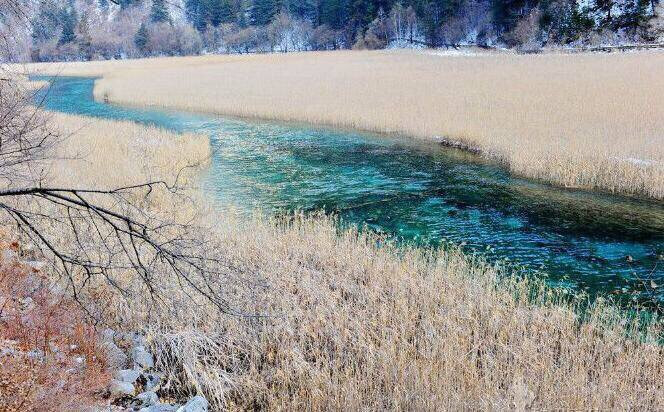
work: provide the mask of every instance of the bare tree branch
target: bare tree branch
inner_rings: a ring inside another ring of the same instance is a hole
[[[0,85],[0,220],[12,223],[25,239],[39,251],[41,258],[50,262],[54,273],[66,282],[74,297],[82,302],[87,288],[101,281],[126,298],[136,297],[135,288],[155,304],[166,302],[167,285],[179,285],[180,291],[191,296],[191,304],[198,302],[210,303],[223,313],[235,313],[224,296],[224,282],[233,271],[231,263],[213,253],[213,243],[201,228],[188,222],[176,221],[172,213],[150,210],[147,200],[157,192],[165,192],[177,199],[186,198],[179,181],[184,169],[180,170],[172,183],[160,180],[110,188],[60,187],[45,184],[47,167],[63,138],[50,127],[48,117],[40,108],[42,101],[35,101],[35,95],[25,88],[18,75],[3,69]],[[28,19],[21,2],[17,0],[0,0],[0,18]]]

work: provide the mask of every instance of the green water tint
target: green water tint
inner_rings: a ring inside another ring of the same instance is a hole
[[[248,211],[257,208],[273,213],[321,209],[338,214],[345,223],[356,224],[411,242],[424,245],[461,244],[466,252],[480,254],[489,261],[507,263],[525,274],[547,273],[553,283],[565,285],[591,293],[616,293],[636,300],[651,294],[651,280],[662,287],[654,289],[658,300],[664,297],[664,203],[560,189],[511,176],[504,168],[463,151],[396,138],[310,126],[233,119],[185,112],[130,108],[94,102],[92,93],[94,78],[59,78],[47,93],[45,105],[50,110],[114,119],[130,120],[181,132],[207,133],[216,152],[205,179],[205,188],[221,203],[231,203]]]

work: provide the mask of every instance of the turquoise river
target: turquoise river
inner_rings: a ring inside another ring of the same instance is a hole
[[[130,120],[179,132],[195,132],[209,134],[215,154],[204,180],[205,189],[221,204],[229,203],[246,210],[257,208],[272,213],[319,210],[337,214],[344,223],[354,224],[387,234],[400,240],[425,245],[453,244],[462,247],[468,254],[479,254],[490,260],[533,275],[546,274],[551,282],[595,293],[614,293],[637,300],[644,298],[664,299],[664,202],[650,201],[561,189],[513,176],[502,167],[472,154],[433,143],[416,143],[408,139],[306,125],[245,120],[185,112],[124,107],[96,102],[93,98],[94,79],[62,77],[55,80],[45,96],[44,105],[49,110],[104,118]]]

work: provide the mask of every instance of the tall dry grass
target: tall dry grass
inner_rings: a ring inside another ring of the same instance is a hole
[[[560,302],[553,292],[540,285],[511,279],[501,284],[494,270],[458,254],[378,247],[373,239],[350,231],[339,236],[331,221],[304,218],[282,227],[260,222],[224,225],[218,250],[233,259],[234,272],[246,277],[257,274],[260,281],[232,291],[248,313],[270,314],[263,318],[218,318],[209,312],[201,319],[201,308],[187,306],[190,319],[197,319],[195,327],[163,318],[151,335],[153,344],[162,355],[160,366],[192,388],[201,388],[216,405],[236,409],[428,410],[591,409],[657,409],[664,400],[662,348],[655,342],[661,331],[654,325],[642,342],[625,337],[625,329],[633,329],[620,313],[598,304],[587,321],[579,322],[573,307]]]
[[[248,56],[215,56],[100,62],[32,65],[27,69],[37,72],[70,75],[102,76],[95,86],[95,97],[116,103],[155,106],[232,115],[311,122],[426,138],[441,138],[478,148],[486,155],[504,161],[515,173],[569,187],[581,187],[662,199],[664,195],[664,75],[664,54],[656,52],[620,54],[591,54],[526,56],[497,54],[470,56],[440,56],[423,53],[391,52],[346,52]]]
[[[178,135],[156,127],[148,126],[140,126],[132,122],[114,121],[55,113],[49,113],[51,123],[61,137],[61,141],[47,171],[47,184],[74,187],[108,189],[139,184],[150,181],[164,180],[172,185],[179,172],[182,186],[191,183],[200,167],[204,166],[210,155],[209,141],[207,136],[195,134],[186,134]]]
[[[352,230],[340,232],[332,219],[319,216],[297,216],[289,220],[245,219],[230,212],[197,211],[202,231],[211,236],[203,253],[221,257],[218,279],[210,279],[210,284],[221,289],[239,315],[223,315],[184,286],[165,279],[158,285],[167,293],[158,305],[138,293],[122,299],[101,281],[90,285],[90,310],[120,328],[145,330],[158,358],[158,368],[167,373],[172,394],[201,391],[216,409],[362,409],[428,410],[449,409],[659,409],[664,401],[664,349],[658,343],[662,324],[655,322],[642,331],[623,314],[601,300],[588,313],[587,319],[580,321],[574,303],[566,303],[561,294],[533,281],[500,277],[497,270],[455,252],[400,248]],[[185,152],[193,158],[207,156],[206,144],[196,136],[178,136],[141,126],[56,115],[61,130],[78,130],[66,144],[86,146],[88,161],[66,162],[67,168],[54,169],[53,178],[111,185],[133,176],[148,177],[142,171],[175,163]],[[142,148],[143,134],[154,136],[155,157]],[[152,206],[167,211],[174,203],[162,198]],[[103,172],[117,169],[117,175]]]
[[[110,121],[50,112],[50,120],[62,140],[44,174],[44,185],[54,187],[90,188],[108,190],[151,182],[163,182],[170,187],[191,188],[198,187],[197,173],[208,163],[211,154],[208,136],[189,133],[178,135],[156,127],[138,125],[132,122]],[[201,202],[202,194],[196,190],[182,190],[180,196],[173,196],[165,186],[160,184],[153,187],[149,198],[142,198],[144,191],[136,193],[135,204],[151,212],[175,217],[184,222],[194,219],[198,213],[195,205]]]

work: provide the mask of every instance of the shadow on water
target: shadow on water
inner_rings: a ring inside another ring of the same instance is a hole
[[[405,241],[434,246],[448,244],[461,245],[466,252],[479,254],[488,260],[518,268],[525,273],[547,273],[554,282],[596,294],[618,292],[632,300],[642,298],[651,280],[662,285],[658,300],[664,296],[664,202],[561,189],[512,176],[502,167],[465,151],[406,139],[321,127],[237,119],[175,111],[131,108],[95,102],[92,95],[94,80],[89,78],[58,78],[49,91],[44,105],[50,110],[151,124],[179,132],[198,132],[210,135],[215,155],[205,179],[205,188],[221,203],[229,203],[250,210],[257,208],[275,213],[297,210],[324,210],[338,214],[344,222],[367,227]]]

